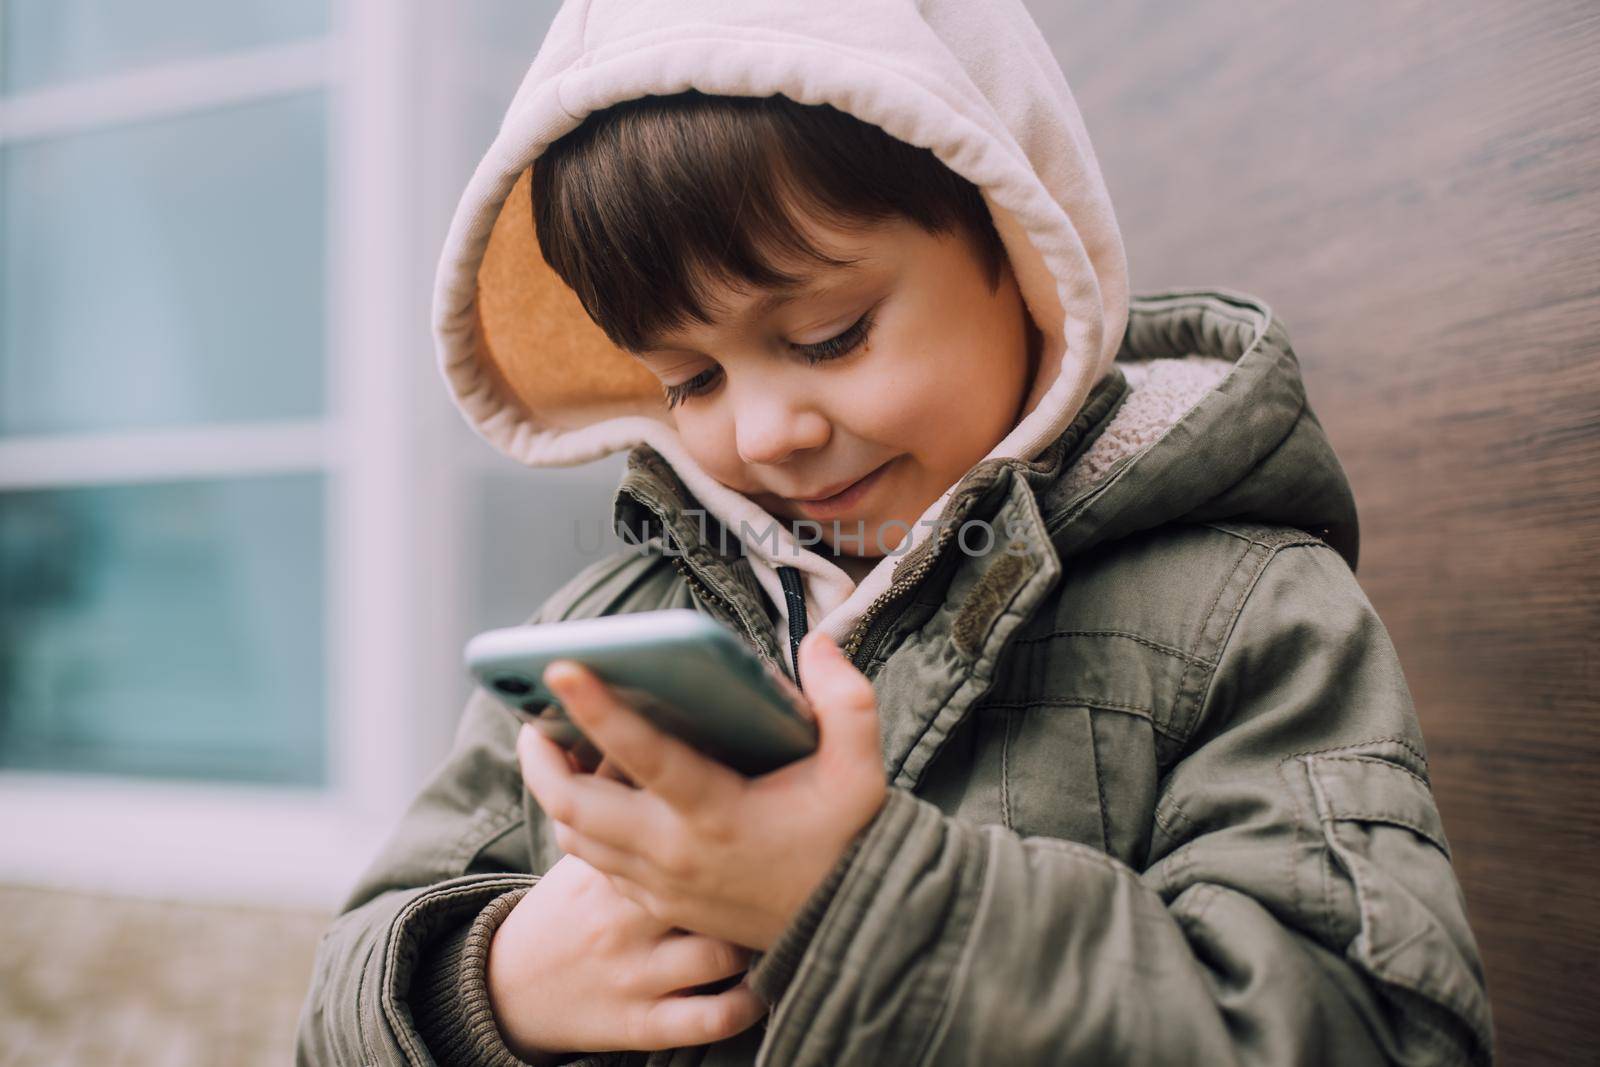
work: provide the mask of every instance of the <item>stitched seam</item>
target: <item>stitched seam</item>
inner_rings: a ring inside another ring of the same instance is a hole
[[[1323,546],[1328,547],[1327,542],[1313,534],[1292,526],[1285,525],[1282,529],[1293,530],[1298,536],[1286,536],[1282,539],[1266,540],[1253,536],[1231,525],[1217,522],[1202,522],[1201,525],[1269,550],[1274,550],[1287,547],[1308,546]]]
[[[1098,752],[1098,744],[1095,736],[1094,721],[1091,715],[1088,729],[1090,754],[1096,780],[1100,821],[1102,832],[1102,847],[1107,853],[1111,851],[1111,840],[1107,812],[1106,795],[1101,761]]]
[[[1127,704],[1121,701],[1108,701],[1097,696],[1047,696],[1033,701],[999,701],[983,705],[992,709],[1029,709],[1033,707],[1085,707],[1103,712],[1125,712],[1148,721],[1151,729],[1174,742],[1183,740],[1155,717],[1155,712],[1147,704]]]
[[[1023,709],[1048,706],[1063,707],[1075,707],[1090,706],[1141,713],[1148,716],[1152,714],[1152,709],[1146,705],[1112,701],[1092,696],[1064,696],[1040,698],[1024,701],[985,703],[986,708]]]
[[[1032,644],[1065,637],[1118,637],[1130,640],[1177,659],[1203,666],[1213,666],[1212,661],[1203,659],[1182,650],[1150,639],[1139,634],[1119,630],[1099,629],[1097,630],[1061,630],[1019,640],[1017,644]]]
[[[519,811],[509,823],[482,843],[479,847],[468,856],[466,864],[462,871],[463,875],[484,851],[500,841],[513,832],[524,827],[525,820]]]
[[[1153,292],[1133,298],[1138,306],[1130,310],[1157,319],[1174,317],[1169,312],[1193,308],[1205,309],[1217,318],[1235,325],[1256,328],[1257,333],[1245,351],[1262,344],[1271,329],[1271,315],[1266,305],[1258,301],[1247,305],[1235,302],[1224,303],[1215,290],[1203,289],[1177,288]],[[1249,313],[1251,307],[1259,307],[1267,314],[1263,316]]]
[[[1168,822],[1167,818],[1162,813],[1159,803],[1152,811],[1152,818],[1168,837],[1176,844],[1181,842],[1181,836],[1176,827]],[[1169,801],[1169,805],[1175,814],[1186,823],[1190,822],[1179,809],[1176,801]]]
[[[1222,596],[1252,554],[1247,549],[1219,583],[1214,597],[1197,631],[1194,648],[1189,652],[1192,658],[1180,677],[1178,689],[1179,694],[1190,694],[1190,677],[1196,663],[1208,663],[1209,669],[1204,684],[1198,687],[1198,692],[1187,698],[1193,705],[1180,731],[1179,737],[1185,745],[1195,731],[1204,708],[1227,640],[1260,573],[1259,569],[1235,604],[1233,616],[1221,640],[1217,642],[1217,655],[1208,661],[1198,656],[1198,646],[1210,629]]]
[[[363,961],[356,992],[356,1020],[358,1037],[364,1057],[367,1061],[375,1062],[363,1015],[363,1003],[367,978],[371,970],[373,957],[384,938],[374,938]]]
[[[1316,762],[1348,762],[1367,763],[1402,772],[1411,777],[1425,788],[1430,788],[1428,781],[1405,766],[1373,756],[1352,756],[1313,756]]]
[[[1186,748],[1208,704],[1224,650],[1232,635],[1243,609],[1266,567],[1274,557],[1275,553],[1267,552],[1235,603],[1227,628],[1216,644],[1216,654],[1210,661],[1190,653],[1191,666],[1185,669],[1179,680],[1180,701],[1189,691],[1189,678],[1195,664],[1201,664],[1209,668],[1209,674],[1197,693],[1187,698],[1195,705],[1181,734],[1165,731],[1152,719],[1153,727]],[[1196,649],[1210,628],[1222,595],[1252,556],[1252,551],[1247,549],[1220,583],[1212,603],[1200,625],[1196,639]],[[1193,832],[1196,824],[1183,812],[1175,797],[1170,800],[1171,809]]]
[[[1317,794],[1328,814],[1318,813],[1318,823],[1330,823],[1340,821],[1360,821],[1390,823],[1408,828],[1439,849],[1447,859],[1453,859],[1450,849],[1443,839],[1442,828],[1438,830],[1425,828],[1402,813],[1390,813],[1381,809],[1336,806],[1328,799],[1325,787]],[[1356,757],[1299,757],[1300,762],[1305,766],[1310,777],[1316,780],[1317,772],[1316,764],[1326,762],[1369,762],[1388,769],[1401,771],[1409,775],[1428,790],[1428,783],[1402,766],[1379,759]]]
[[[891,784],[900,784],[900,776],[908,760],[919,751],[928,735],[933,731],[948,708],[970,687],[977,686],[977,691],[967,704],[967,713],[974,711],[982,698],[993,686],[997,676],[994,670],[996,660],[990,660],[990,673],[986,679],[979,681],[976,664],[971,672],[956,678],[947,693],[938,697],[933,710],[894,765],[885,769]],[[944,733],[924,759],[913,780],[909,778],[904,784],[909,790],[915,786],[924,772],[932,765],[954,732],[955,723],[946,724]]]
[[[1361,886],[1348,859],[1343,858],[1352,887],[1352,892],[1356,899],[1361,923],[1356,939],[1362,941],[1369,953],[1371,949],[1371,942],[1367,935],[1372,928],[1371,924],[1372,918],[1366,894],[1362,892]],[[1303,760],[1320,813],[1332,810],[1322,786],[1308,761]],[[1331,831],[1324,829],[1326,846],[1331,854],[1341,854],[1344,848],[1329,836]],[[1322,816],[1321,823],[1325,827],[1335,820]]]
[[[1211,907],[1222,894],[1222,888],[1210,883],[1194,883],[1190,897],[1193,902],[1186,912],[1174,909],[1175,916],[1184,929],[1187,935],[1192,938],[1197,927],[1203,927],[1205,919]]]
[[[519,797],[516,807],[507,810],[481,811],[470,834],[464,836],[457,842],[455,850],[447,857],[449,868],[458,876],[464,874],[474,858],[502,836],[523,819]]]
[[[1182,831],[1193,835],[1200,830],[1200,826],[1178,801],[1178,797],[1173,797],[1170,802],[1171,813],[1178,817],[1178,821],[1182,823]]]
[[[1035,699],[1026,701],[985,703],[984,707],[988,709],[1027,709],[1039,707],[1075,708],[1084,707],[1094,709],[1134,714],[1149,721],[1153,730],[1176,742],[1182,739],[1155,719],[1152,708],[1144,705],[1112,701],[1091,696],[1066,696]]]
[[[1332,843],[1327,840],[1328,832],[1322,821],[1320,811],[1314,811],[1319,839],[1318,848],[1323,918],[1322,922],[1327,945],[1337,945],[1337,936],[1334,926],[1334,910],[1330,883],[1335,860]],[[1302,767],[1305,780],[1313,796],[1313,805],[1317,805],[1316,783],[1309,764],[1304,761],[1298,761]]]
[[[1286,864],[1290,889],[1291,914],[1301,914],[1301,895],[1299,883],[1297,858],[1306,844],[1308,825],[1311,821],[1303,807],[1298,793],[1288,774],[1289,760],[1280,760],[1276,767],[1277,775],[1283,783],[1285,792],[1294,808],[1293,840],[1286,852]],[[1324,921],[1325,933],[1328,925]],[[1328,940],[1331,944],[1331,935]]]
[[[1231,581],[1250,557],[1248,549],[1236,562],[1233,568],[1225,574],[1219,582],[1212,601],[1207,610],[1195,638],[1195,646],[1187,653],[1191,664],[1197,663],[1214,664],[1220,661],[1220,644],[1217,656],[1207,659],[1198,655],[1199,643],[1204,639],[1208,626],[1214,617],[1221,598]],[[1189,672],[1185,670],[1185,679]]]
[[[1378,822],[1391,823],[1411,829],[1432,842],[1434,835],[1433,831],[1425,829],[1420,825],[1401,814],[1393,814],[1377,810],[1340,809],[1337,813],[1330,813],[1324,821],[1331,822],[1352,821],[1363,822]]]
[[[1199,884],[1186,881],[1193,869],[1192,856],[1193,844],[1189,843],[1178,847],[1145,870],[1140,876],[1142,880],[1147,879],[1158,866],[1162,869],[1159,882],[1154,888],[1162,896],[1165,903],[1173,901],[1185,891],[1185,885]]]
[[[1426,767],[1427,763],[1425,755],[1408,739],[1398,736],[1385,736],[1368,739],[1345,745],[1327,747],[1319,749],[1298,751],[1284,758],[1290,759],[1308,756],[1322,756],[1328,753],[1347,752],[1382,743],[1395,743],[1415,756]],[[1429,784],[1424,777],[1424,784]]]
[[[1173,869],[1174,888],[1176,897],[1176,886],[1181,885],[1190,885],[1197,884],[1199,880],[1195,860],[1195,854],[1196,848],[1192,847],[1192,843],[1179,850],[1177,862]]]

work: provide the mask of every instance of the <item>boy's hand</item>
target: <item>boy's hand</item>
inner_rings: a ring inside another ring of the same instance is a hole
[[[726,941],[673,929],[615,890],[607,877],[573,855],[558,860],[504,919],[491,942],[487,968],[488,992],[496,1024],[509,1049],[534,1064],[566,1058],[569,1053],[622,1049],[649,1050],[712,1043],[745,1030],[767,1012],[764,1002],[743,982],[721,992],[685,995],[682,990],[734,976],[748,967],[749,952]]]
[[[639,789],[607,777],[577,773],[559,746],[529,726],[520,733],[518,745],[524,780],[555,827],[557,845],[609,875],[618,890],[663,922],[764,951],[770,947],[856,835],[877,814],[887,796],[873,687],[826,635],[815,631],[800,644],[801,671],[817,718],[820,745],[810,756],[757,778],[747,778],[659,730],[617,698],[588,670],[570,660],[550,665],[543,678],[587,736]]]

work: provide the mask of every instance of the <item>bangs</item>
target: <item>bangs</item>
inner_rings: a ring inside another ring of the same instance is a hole
[[[547,148],[531,169],[531,199],[538,242],[545,262],[573,289],[587,313],[617,347],[634,352],[648,348],[655,337],[694,324],[709,325],[729,312],[710,296],[719,285],[741,292],[794,286],[813,268],[847,268],[857,261],[832,257],[808,238],[798,221],[804,217],[853,235],[898,218],[908,219],[934,235],[966,230],[983,265],[991,291],[999,284],[1006,254],[978,188],[942,164],[931,151],[910,145],[829,105],[803,105],[783,97],[729,97],[692,92],[639,98],[597,112]]]

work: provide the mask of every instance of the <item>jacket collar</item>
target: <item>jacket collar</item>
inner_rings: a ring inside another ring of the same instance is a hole
[[[1005,643],[1057,583],[1063,565],[1049,533],[1053,516],[1040,511],[1045,492],[1097,437],[1129,391],[1122,370],[1115,368],[1098,383],[1069,427],[1033,460],[995,459],[975,465],[950,496],[937,532],[908,553],[896,568],[894,584],[868,608],[845,644],[845,652],[877,683],[881,673],[908,676],[910,685],[888,676],[877,686],[883,762],[892,784],[913,789],[941,745],[992,683]],[[624,541],[670,557],[707,609],[738,628],[766,660],[781,662],[770,619],[774,617],[737,539],[696,502],[662,456],[644,446],[633,449],[613,503],[614,525]],[[1077,504],[1075,498],[1059,502],[1063,511]],[[952,650],[961,669],[949,671]],[[936,678],[939,692],[930,692],[928,683]],[[885,650],[897,651],[891,665]],[[935,617],[948,610],[948,621]]]
[[[996,590],[1023,584],[1039,569],[1059,572],[1060,562],[1048,533],[1058,512],[1065,513],[1078,503],[1077,497],[1055,500],[1048,515],[1039,508],[1047,490],[1099,435],[1129,390],[1121,369],[1114,366],[1096,385],[1069,427],[1034,459],[997,458],[980,462],[963,477],[945,506],[936,535],[923,540],[898,563],[891,587],[863,615],[846,643],[847,654],[870,653],[891,622],[889,609],[913,599],[928,601],[931,591],[977,583],[1003,563],[989,580]],[[690,581],[704,585],[730,622],[736,622],[764,655],[779,656],[770,631],[775,612],[756,581],[739,539],[694,498],[669,463],[650,446],[630,450],[624,475],[613,500],[613,525],[624,542],[668,555]],[[995,621],[984,613],[991,606],[996,614],[1007,606],[986,596],[964,607],[955,637],[974,649]]]

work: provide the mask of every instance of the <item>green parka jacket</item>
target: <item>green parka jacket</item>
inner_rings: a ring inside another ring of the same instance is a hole
[[[1259,301],[1217,290],[1182,290],[1135,298],[1121,355],[1067,431],[1036,460],[980,463],[952,498],[946,531],[978,518],[1006,534],[991,546],[942,534],[922,544],[846,645],[877,689],[890,799],[751,975],[772,1011],[750,1030],[710,1047],[583,1056],[573,1062],[729,1065],[1155,1064],[1483,1064],[1492,1061],[1492,1029],[1482,966],[1429,782],[1424,743],[1394,648],[1354,575],[1358,530],[1351,489],[1311,408],[1282,324]],[[494,923],[561,854],[517,772],[514,718],[481,692],[468,703],[452,755],[427,785],[320,945],[298,1037],[301,1064],[514,1063],[490,1017],[482,972]],[[592,564],[535,614],[540,621],[690,605],[721,618],[777,664],[772,612],[744,563],[688,515],[695,505],[659,456],[636,449],[616,499],[617,527],[642,545]],[[1128,396],[1126,365],[1194,354],[1231,359],[1228,375],[1160,436],[1086,487],[1066,476]]]

